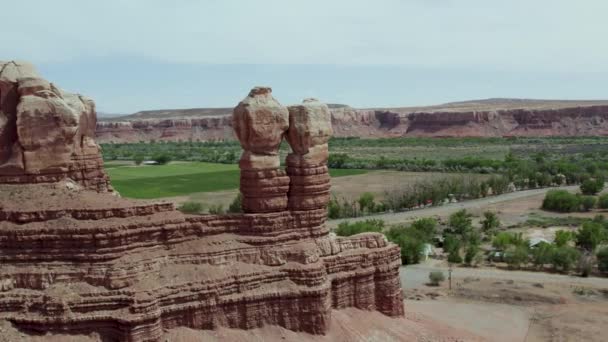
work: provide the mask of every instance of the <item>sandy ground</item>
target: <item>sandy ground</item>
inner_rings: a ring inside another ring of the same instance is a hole
[[[447,280],[439,287],[431,287],[427,285],[429,271],[442,270],[447,277],[447,268],[435,261],[422,265],[407,266],[401,269],[401,279],[406,299],[406,310],[411,314],[423,314],[438,323],[460,328],[491,341],[605,341],[605,337],[608,333],[608,278],[582,278],[563,275],[520,271],[510,271],[482,268],[454,268],[453,273],[452,290],[448,289]]]

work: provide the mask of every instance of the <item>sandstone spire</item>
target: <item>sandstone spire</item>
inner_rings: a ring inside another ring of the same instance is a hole
[[[287,206],[287,195],[289,180],[285,175],[284,171],[280,170],[279,147],[289,124],[289,111],[272,97],[272,90],[268,87],[255,87],[250,92],[248,96],[239,103],[233,112],[233,126],[236,134],[244,150],[239,163],[241,170],[241,192],[243,196],[242,206],[245,212],[264,212],[284,210]]]

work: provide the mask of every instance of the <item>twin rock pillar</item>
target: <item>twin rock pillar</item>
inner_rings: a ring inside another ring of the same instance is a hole
[[[332,133],[330,114],[328,106],[313,99],[307,99],[301,104],[286,108],[272,97],[270,87],[255,87],[249,94],[233,111],[233,125],[237,136],[244,150],[239,165],[241,169],[242,210],[247,213],[259,213],[283,211],[288,209],[294,211],[324,209],[329,201],[330,179],[327,166],[328,152],[328,141]],[[285,136],[292,149],[286,160],[286,172],[280,169],[279,147]]]

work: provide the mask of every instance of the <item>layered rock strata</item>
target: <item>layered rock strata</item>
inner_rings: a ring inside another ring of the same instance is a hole
[[[74,180],[89,188],[99,191],[107,191],[110,187],[104,170],[99,147],[94,140],[96,124],[95,105],[93,101],[83,96],[66,92],[38,76],[33,66],[23,62],[0,62],[0,183],[27,183],[54,182],[66,178]]]
[[[315,99],[305,99],[302,105],[289,106],[289,120],[290,126],[286,137],[292,149],[286,160],[286,169],[291,181],[289,193],[289,209],[294,210],[309,210],[326,208],[330,195],[330,179],[327,166],[327,162],[329,154],[328,141],[332,134],[331,119],[329,109],[326,105]]]
[[[375,109],[357,109],[346,106],[334,106],[330,108],[331,119],[335,137],[415,137],[419,136],[434,137],[491,137],[514,136],[593,136],[608,135],[608,101],[553,101],[513,100],[491,101],[487,103],[481,101],[469,103],[460,103],[431,107]],[[197,116],[197,111],[191,110],[186,118],[172,118],[174,111],[164,111],[165,118],[154,118],[136,117],[125,119],[117,119],[98,123],[96,134],[99,142],[134,142],[154,140],[225,140],[234,139],[231,130],[229,116],[223,116],[219,110],[214,117],[209,116],[208,111],[200,109],[201,116]]]
[[[368,233],[346,238],[331,236],[326,226],[325,185],[326,176],[301,178],[302,174],[327,174],[316,170],[324,167],[324,153],[315,154],[331,134],[324,105],[309,101],[291,110],[281,106],[272,97],[269,88],[256,88],[235,109],[235,126],[244,149],[241,173],[255,173],[242,184],[241,191],[248,197],[245,213],[228,215],[185,215],[175,210],[171,204],[126,200],[108,193],[91,191],[81,184],[68,179],[52,183],[0,184],[0,320],[7,320],[24,333],[98,334],[105,341],[160,341],[164,331],[176,328],[213,329],[219,327],[248,329],[270,324],[313,334],[324,334],[330,328],[332,311],[351,307],[378,311],[392,317],[403,317],[403,303],[399,280],[400,250],[380,234]],[[275,152],[285,133],[294,150],[290,170],[288,176],[278,168]],[[64,139],[65,148],[70,149],[72,141]],[[48,153],[64,152],[58,148]]]

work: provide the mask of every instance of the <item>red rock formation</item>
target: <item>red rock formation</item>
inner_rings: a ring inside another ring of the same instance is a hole
[[[68,177],[87,187],[100,191],[108,191],[108,180],[104,172],[99,147],[94,141],[96,122],[95,106],[93,101],[83,96],[64,92],[45,80],[37,76],[33,67],[27,63],[13,62],[0,62],[0,183],[21,183],[54,182]]]
[[[309,101],[288,111],[273,99],[268,88],[256,88],[235,110],[235,128],[245,150],[241,168],[245,178],[241,190],[249,200],[244,214],[224,215],[185,215],[175,210],[171,204],[129,201],[108,193],[91,191],[69,180],[50,183],[6,184],[6,178],[0,179],[0,320],[9,320],[21,331],[66,334],[98,334],[104,340],[137,341],[160,341],[165,331],[177,328],[212,329],[219,327],[246,329],[275,325],[298,332],[325,334],[330,326],[332,310],[351,308],[378,311],[392,317],[403,316],[403,301],[399,282],[400,250],[380,234],[372,233],[343,238],[331,236],[325,225],[326,209],[324,162],[326,158],[325,143],[330,133],[326,106]],[[77,151],[65,130],[84,136],[78,119],[54,119],[68,110],[59,104],[66,101],[51,95],[58,111],[41,111],[49,121],[40,123],[54,131],[49,156],[57,155],[57,163],[71,164],[64,151]],[[276,150],[286,130],[294,150],[289,178],[278,169]],[[50,91],[43,83],[39,91]],[[322,174],[321,179],[307,176]],[[290,188],[290,176],[296,187]]]
[[[608,103],[604,101],[566,101],[510,100],[506,99],[456,103],[430,107],[379,109],[356,109],[346,106],[334,106],[330,109],[332,126],[335,136],[348,137],[389,137],[412,136],[447,137],[469,136],[476,137],[519,136],[591,136],[608,134]],[[112,121],[100,122],[97,127],[98,142],[133,142],[154,140],[206,140],[233,139],[230,124],[229,116],[222,116],[223,110],[218,108],[216,116],[210,117],[211,109],[192,109],[183,113],[187,118],[172,118],[178,111],[168,111],[154,112],[154,116],[139,115],[127,117],[130,121]]]
[[[327,166],[327,162],[329,154],[328,141],[332,134],[331,120],[329,108],[315,99],[305,99],[302,105],[289,106],[289,118],[290,126],[286,137],[293,151],[286,158],[287,172],[291,181],[289,196],[289,209],[294,210],[305,210],[326,208],[330,198],[330,179]]]

